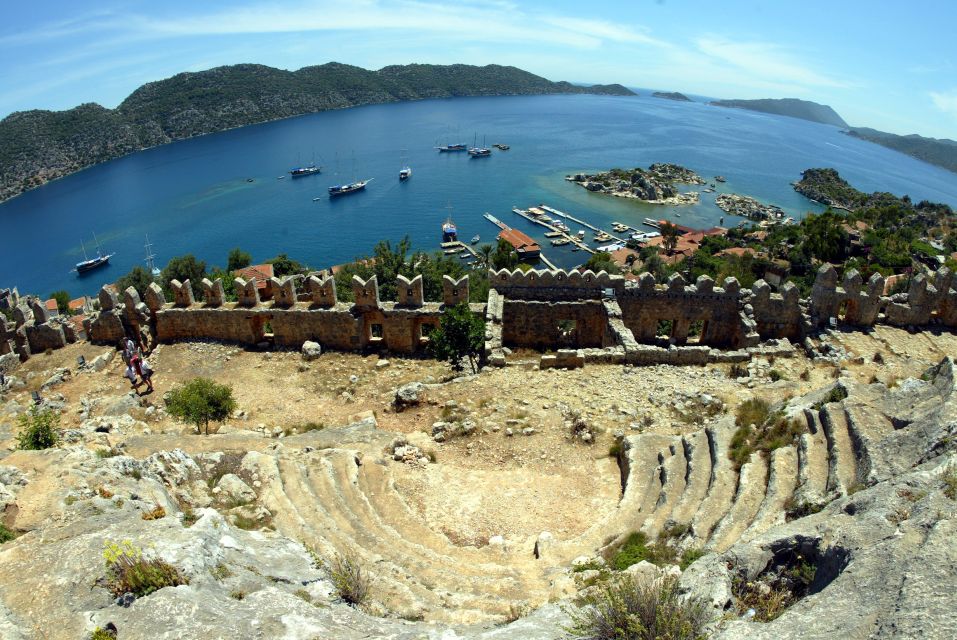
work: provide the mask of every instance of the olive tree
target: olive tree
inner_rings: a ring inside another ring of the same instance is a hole
[[[429,335],[428,351],[440,360],[447,360],[455,371],[463,370],[462,360],[468,358],[473,374],[476,370],[476,360],[482,351],[485,335],[485,324],[483,319],[471,311],[468,304],[463,302],[447,310],[442,316],[439,327]]]
[[[236,402],[232,395],[232,388],[228,385],[221,385],[207,378],[197,377],[182,386],[169,391],[164,398],[169,414],[196,426],[198,433],[202,433],[205,426],[205,434],[209,435],[209,421],[222,422],[236,409]]]

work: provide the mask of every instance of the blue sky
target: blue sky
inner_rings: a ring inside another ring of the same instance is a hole
[[[87,2],[48,0],[34,4],[7,1],[0,30],[0,116],[28,108],[65,109],[90,100],[112,108],[141,83],[225,64],[252,62],[290,69],[336,60],[374,70],[388,64],[418,62],[514,65],[554,80],[610,82],[726,98],[795,97],[829,104],[852,125],[957,139],[957,39],[953,38],[957,3],[925,0],[893,1],[668,0],[510,2],[506,0],[281,0]]]

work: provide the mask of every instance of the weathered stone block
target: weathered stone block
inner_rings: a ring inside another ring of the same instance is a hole
[[[260,304],[260,300],[258,292],[256,279],[254,277],[246,281],[238,277],[234,279],[234,288],[237,295],[238,305],[242,307],[255,307]]]
[[[47,322],[50,318],[50,314],[41,300],[33,300],[30,306],[34,317],[34,324],[39,325]]]
[[[423,280],[421,274],[415,276],[411,281],[404,276],[400,275],[397,278],[397,298],[399,306],[412,307],[421,307],[424,301],[423,284]]]
[[[58,349],[66,346],[66,338],[63,330],[61,326],[48,323],[39,324],[32,326],[26,326],[26,334],[29,342],[31,353],[39,353],[51,349]]]
[[[469,298],[469,280],[467,274],[457,281],[447,275],[443,275],[443,303],[448,306],[453,306],[463,302],[468,302]]]
[[[116,293],[111,289],[104,285],[99,292],[98,297],[101,311],[109,311],[114,309],[118,304],[118,298]]]
[[[161,287],[157,283],[153,282],[147,287],[145,294],[145,302],[148,309],[153,313],[161,309],[166,302],[165,295]]]
[[[352,279],[352,285],[354,301],[354,306],[362,308],[378,308],[380,304],[377,280],[375,274],[364,282],[359,276],[354,275]]]
[[[195,302],[194,296],[190,281],[187,279],[184,283],[180,283],[177,279],[170,280],[170,287],[173,293],[175,307],[191,307]]]
[[[210,281],[208,278],[204,278],[201,283],[202,284],[206,306],[214,308],[222,306],[225,300],[225,295],[222,280],[218,278],[214,281]]]
[[[321,307],[334,307],[337,303],[337,290],[335,280],[333,276],[326,276],[322,279],[314,275],[307,277],[305,285],[313,305]]]
[[[32,324],[35,316],[27,304],[19,304],[14,309],[14,319],[16,327],[21,327],[27,324]]]
[[[273,295],[274,305],[278,307],[287,308],[292,306],[297,302],[296,283],[296,279],[291,276],[287,276],[281,279],[274,277],[270,279]]]
[[[127,309],[134,309],[141,301],[140,296],[134,287],[130,286],[123,292],[124,302]]]

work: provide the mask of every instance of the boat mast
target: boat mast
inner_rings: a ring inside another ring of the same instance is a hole
[[[147,234],[145,247],[146,251],[146,256],[145,261],[149,270],[151,275],[155,279],[160,274],[160,270],[155,267],[154,261],[155,255],[152,251],[152,247]]]
[[[81,248],[83,252],[84,256],[84,261],[88,261],[88,255],[87,255],[85,250],[85,246],[82,240],[81,241]]]
[[[97,248],[97,253],[98,257],[102,256],[100,245],[99,246],[98,240],[95,234],[95,232],[93,232],[94,238]]]

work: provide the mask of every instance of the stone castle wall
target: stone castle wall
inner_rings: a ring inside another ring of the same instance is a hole
[[[776,349],[772,341],[784,339],[796,341],[834,322],[863,329],[879,323],[916,328],[931,325],[957,328],[957,277],[947,269],[913,278],[906,294],[883,296],[884,279],[877,273],[866,282],[852,269],[841,279],[829,264],[820,268],[810,296],[802,300],[794,284],[786,284],[776,293],[761,279],[748,290],[731,277],[718,285],[706,276],[689,285],[679,274],[660,284],[648,273],[633,282],[602,272],[503,270],[489,273],[491,288],[487,304],[471,304],[473,312],[487,317],[485,354],[492,364],[503,364],[505,346],[559,351],[548,366],[574,366],[583,361],[646,364],[660,362],[685,364],[746,359],[753,350]],[[351,284],[354,303],[339,302],[334,278],[271,278],[261,297],[254,281],[234,280],[238,302],[226,302],[221,281],[202,281],[203,300],[195,301],[191,283],[172,281],[173,301],[166,301],[162,288],[152,283],[142,302],[132,287],[119,296],[105,288],[99,293],[100,313],[86,324],[89,341],[116,344],[125,336],[137,333],[164,342],[205,338],[249,345],[271,344],[295,349],[310,339],[337,351],[379,348],[398,353],[414,354],[423,350],[430,328],[438,325],[446,307],[469,299],[469,280],[443,277],[443,303],[424,302],[421,277],[397,279],[398,302],[381,302],[376,277],[365,281],[355,276]],[[14,323],[0,323],[0,356],[13,353],[23,359],[36,351],[63,346],[72,338],[63,324],[50,320],[41,304],[17,306]],[[772,346],[757,346],[764,339]]]

